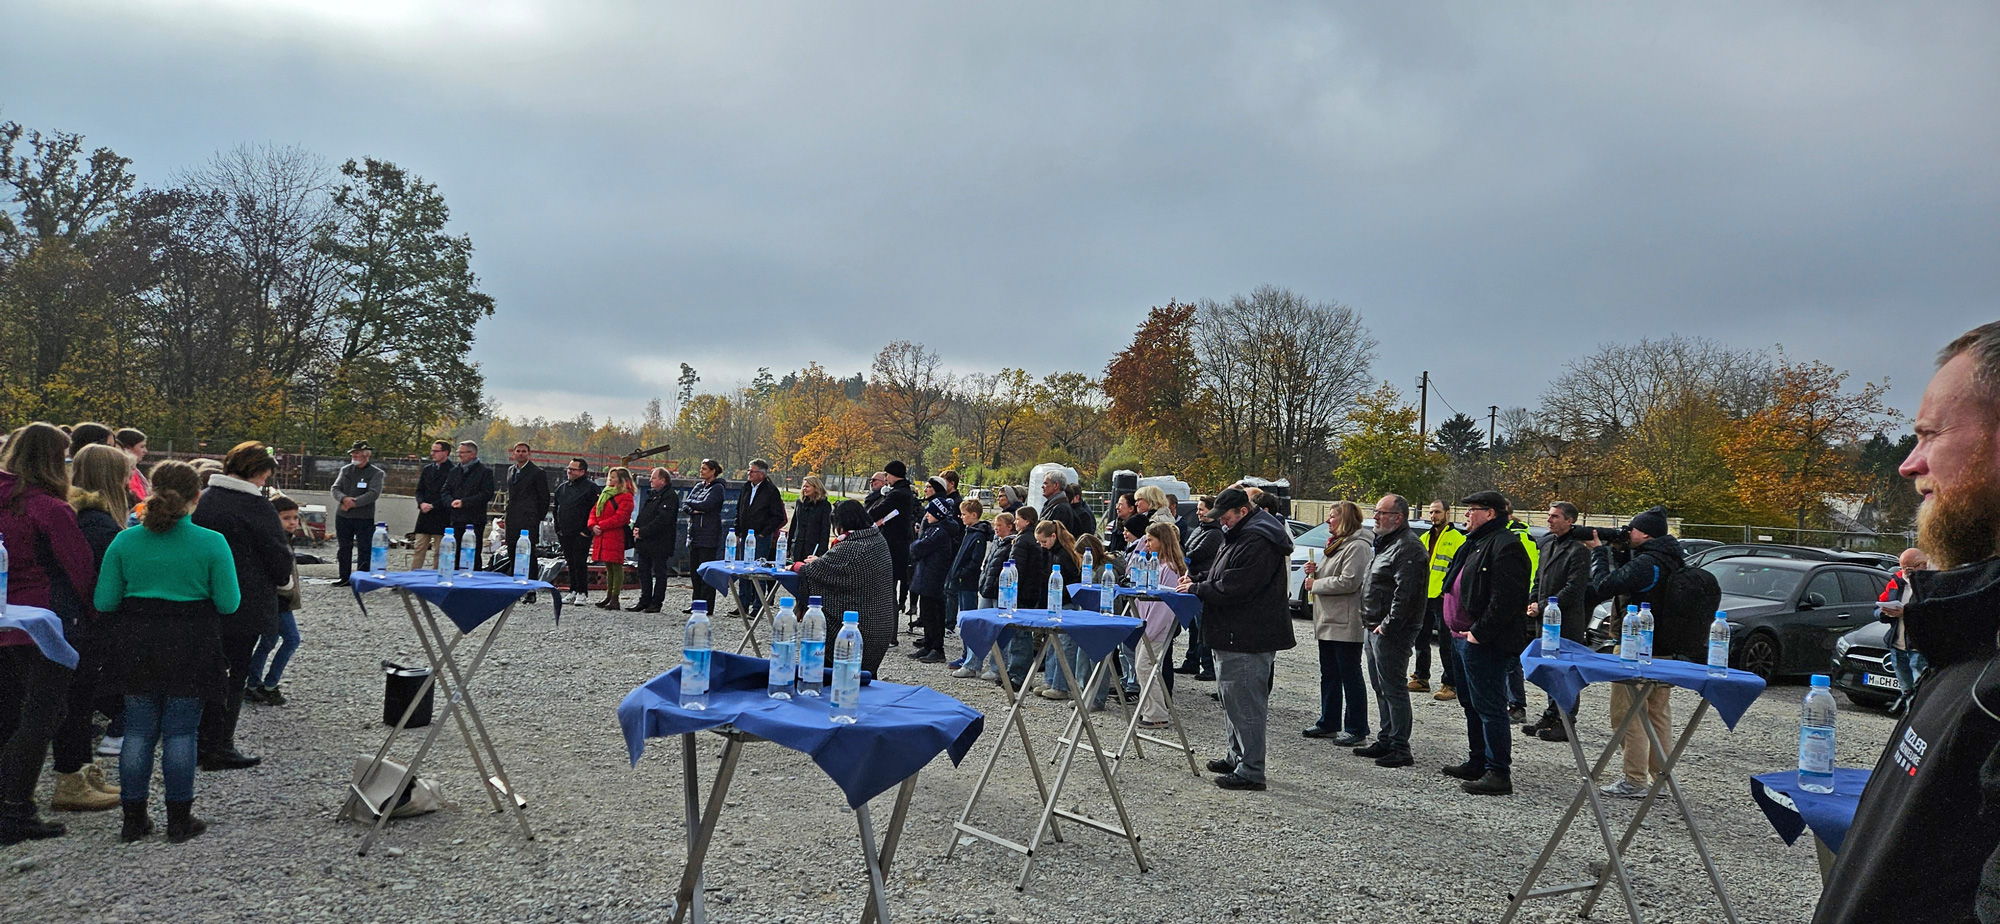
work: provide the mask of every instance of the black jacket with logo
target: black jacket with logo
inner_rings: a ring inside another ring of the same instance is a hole
[[[1819,902],[1813,924],[1992,922],[2000,912],[1999,821],[1994,813],[2000,793],[2000,664],[1996,664],[1995,636],[2000,627],[2000,558],[1945,572],[1919,572],[1911,576],[1916,592],[1903,617],[1911,646],[1923,653],[1930,663],[1904,718],[1896,725],[1874,769]]]

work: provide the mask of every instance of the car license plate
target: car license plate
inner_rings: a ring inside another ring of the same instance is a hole
[[[1899,680],[1893,675],[1870,674],[1864,673],[1862,678],[1864,686],[1869,686],[1900,691],[1901,687]]]

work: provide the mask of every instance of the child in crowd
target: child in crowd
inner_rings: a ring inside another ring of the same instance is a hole
[[[301,586],[295,561],[290,589],[282,593],[280,611],[278,615],[279,631],[262,636],[254,650],[251,670],[244,694],[245,701],[283,707],[288,701],[279,688],[285,668],[302,641],[295,618],[302,601]],[[288,538],[300,535],[302,528],[299,504],[284,494],[273,494],[271,500]],[[268,674],[265,669],[267,655],[270,659]]]

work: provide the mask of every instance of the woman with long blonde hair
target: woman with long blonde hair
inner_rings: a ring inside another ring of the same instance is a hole
[[[635,486],[629,468],[618,466],[608,470],[605,485],[588,521],[593,535],[591,558],[606,567],[607,597],[595,604],[598,608],[619,610],[623,581],[623,564],[626,545],[626,530],[631,522],[634,508]]]
[[[1140,601],[1137,612],[1143,622],[1145,638],[1151,645],[1140,644],[1134,654],[1135,674],[1143,689],[1148,675],[1157,672],[1163,675],[1153,686],[1139,705],[1139,727],[1150,729],[1164,728],[1169,724],[1165,698],[1172,690],[1171,671],[1162,670],[1163,663],[1171,665],[1171,642],[1178,629],[1178,621],[1167,603],[1156,601]],[[1154,555],[1159,569],[1158,581],[1161,588],[1175,588],[1188,567],[1180,548],[1178,528],[1172,522],[1151,521],[1133,554],[1149,553]]]
[[[111,659],[106,647],[107,639],[100,620],[82,620],[67,636],[80,655],[68,693],[68,707],[53,740],[53,764],[58,778],[52,805],[56,810],[107,810],[117,807],[119,791],[92,760],[92,718],[100,706],[116,723],[122,712],[117,702],[99,703],[99,691],[109,686],[101,681]],[[76,513],[77,524],[91,550],[94,564],[101,568],[108,548],[127,518],[127,484],[131,471],[130,454],[101,442],[77,449],[70,468],[69,504]],[[91,601],[78,601],[81,610]]]

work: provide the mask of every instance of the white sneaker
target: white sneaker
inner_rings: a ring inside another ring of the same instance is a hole
[[[980,675],[981,680],[989,682],[998,683],[999,679],[998,671],[989,669]]]
[[[1648,792],[1647,788],[1634,785],[1628,780],[1621,778],[1612,784],[1601,786],[1599,790],[1602,794],[1616,798],[1633,799],[1641,798]]]
[[[104,736],[95,748],[95,755],[103,757],[116,757],[122,755],[122,736],[116,737]]]
[[[971,679],[977,677],[979,673],[975,668],[969,667],[960,667],[952,672],[952,677],[963,679]]]

